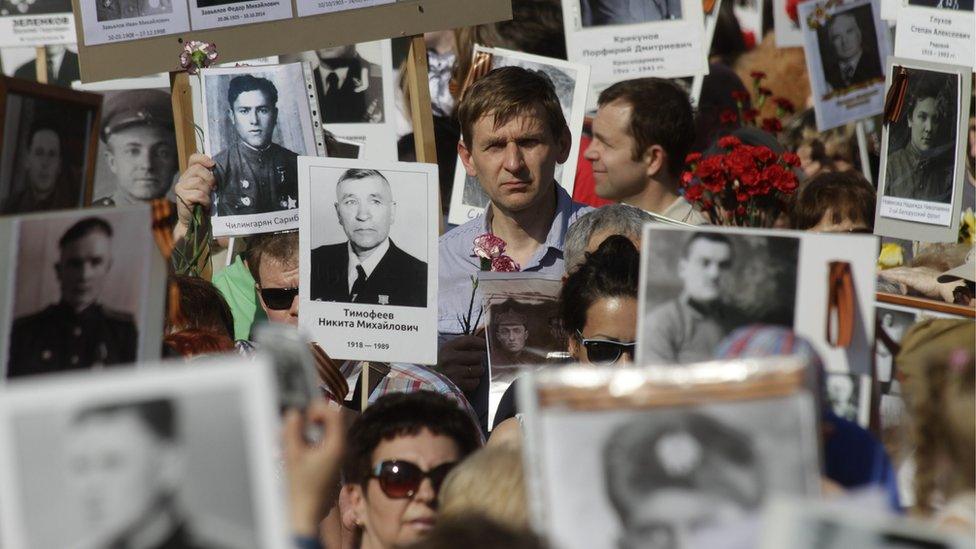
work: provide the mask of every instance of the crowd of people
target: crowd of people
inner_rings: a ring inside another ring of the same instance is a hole
[[[862,151],[851,127],[817,133],[810,108],[784,115],[782,131],[723,116],[744,93],[746,108],[759,101],[747,85],[760,70],[768,75],[763,85],[798,105],[810,105],[810,86],[798,81],[796,48],[775,56],[771,30],[753,49],[746,46],[730,3],[723,3],[701,96],[695,105],[685,82],[654,77],[622,81],[601,91],[584,134],[572,196],[555,179],[556,168],[569,158],[573,138],[551,81],[536,72],[516,67],[496,68],[464,87],[473,43],[565,58],[559,3],[551,0],[513,0],[514,21],[430,34],[431,80],[436,132],[440,173],[454,174],[456,159],[489,198],[485,213],[443,232],[438,244],[438,349],[436,365],[335,360],[317,350],[320,397],[302,410],[289,410],[283,417],[281,451],[287,482],[289,524],[296,548],[337,548],[546,547],[546,541],[532,528],[528,484],[533,471],[523,466],[524,420],[517,379],[504,394],[489,426],[488,351],[484,330],[461,326],[472,301],[472,279],[483,269],[471,249],[476,236],[489,232],[505,242],[505,252],[522,272],[562,277],[557,309],[568,363],[633,366],[637,346],[641,265],[657,261],[641,256],[643,229],[647,223],[712,224],[717,221],[685,195],[688,159],[716,156],[729,138],[792,159],[799,186],[789,199],[770,210],[768,227],[825,233],[874,233],[880,148],[874,139]],[[647,342],[656,362],[669,364],[777,356],[794,356],[804,364],[818,408],[822,498],[838,501],[871,487],[885,494],[891,514],[928,521],[933,528],[971,538],[976,536],[976,327],[972,318],[931,318],[912,324],[891,352],[906,407],[903,428],[889,433],[840,417],[830,405],[825,380],[830,368],[812,344],[788,328],[750,324],[731,331],[723,324],[718,285],[732,259],[733,245],[721,235],[700,232],[686,244],[678,261],[680,296],[641,320],[661,326],[661,341]],[[234,353],[249,356],[262,351],[253,334],[262,323],[298,326],[300,257],[297,231],[239,238],[232,258],[209,279],[172,274],[163,354],[175,360]],[[976,289],[973,228],[957,243],[933,245],[883,239],[877,275],[879,289],[973,308]],[[198,209],[222,208],[212,200],[220,172],[234,169],[233,158],[192,154],[174,187],[176,210],[173,238],[178,248],[207,233],[195,230]],[[404,277],[421,277],[409,255],[381,281],[369,280],[377,264],[346,250],[373,250],[377,242],[358,243],[350,233],[349,242],[312,251],[325,270],[334,266],[343,293],[366,294],[368,284],[398,285]],[[352,193],[373,185],[379,209],[340,214],[340,221],[383,214],[392,186],[377,173],[356,173],[339,182]],[[50,320],[28,318],[14,325],[13,344],[8,376],[33,359],[32,321],[50,328]],[[976,119],[970,114],[962,211],[976,209]],[[94,221],[63,236],[61,253],[70,255],[76,243],[111,239],[113,230]],[[889,177],[911,187],[914,160],[901,156],[888,163]],[[29,137],[39,156],[58,150],[57,136],[40,128]],[[112,350],[103,359],[132,362],[133,349]],[[262,89],[231,83],[233,95],[262,95]],[[323,57],[318,86],[325,87],[330,64]],[[60,174],[39,171],[30,177],[54,182]],[[900,260],[888,262],[883,250],[898,246]],[[115,315],[109,321],[117,332],[131,327]],[[307,437],[309,423],[321,426],[321,438]],[[706,498],[720,499],[720,488],[702,488]],[[102,140],[119,144],[121,133],[111,131]],[[450,177],[442,178],[442,196],[449,196]],[[620,546],[642,546],[637,535]],[[33,194],[16,200],[47,200]]]

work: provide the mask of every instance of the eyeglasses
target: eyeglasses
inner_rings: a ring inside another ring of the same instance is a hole
[[[292,288],[261,288],[260,291],[263,301],[268,308],[274,310],[284,310],[290,308],[294,299],[297,295],[299,290],[296,286]]]
[[[583,346],[586,350],[588,359],[593,363],[608,364],[612,364],[619,360],[622,354],[626,353],[633,359],[635,352],[636,342],[623,342],[600,339],[595,339],[583,338],[581,332],[577,331],[577,334],[580,339]]]
[[[385,495],[393,499],[411,498],[416,494],[424,478],[429,478],[435,493],[437,493],[446,476],[455,466],[456,462],[444,463],[428,471],[423,471],[416,465],[408,461],[398,460],[390,460],[381,462],[375,466],[369,478],[374,478],[378,480],[381,488]]]

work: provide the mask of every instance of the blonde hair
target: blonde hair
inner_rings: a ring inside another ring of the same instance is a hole
[[[522,458],[519,450],[508,446],[486,447],[471,455],[448,475],[439,492],[439,516],[444,519],[469,515],[474,513],[483,515],[513,529],[527,529],[529,525]]]

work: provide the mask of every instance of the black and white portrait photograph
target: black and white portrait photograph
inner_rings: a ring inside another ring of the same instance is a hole
[[[372,323],[376,318],[403,323],[404,335],[396,331],[376,332],[375,340],[369,331],[349,330],[349,336],[365,343],[387,345],[373,349],[384,354],[396,347],[414,355],[429,358],[425,340],[418,340],[417,331],[424,337],[436,329],[437,226],[438,222],[433,185],[437,185],[436,165],[393,162],[379,163],[340,159],[303,157],[300,161],[299,184],[302,200],[300,223],[301,266],[300,281],[300,324],[313,335],[328,334],[329,340],[318,340],[330,357],[358,358],[347,354],[357,349],[334,343],[347,340],[343,331],[325,327],[326,318],[341,321],[340,326],[357,327],[356,315],[363,313]],[[405,360],[401,354],[397,361]]]
[[[80,72],[76,45],[49,45],[44,47],[44,60],[41,67],[45,72],[48,84],[53,84],[61,87],[70,88],[73,82],[80,79]],[[37,55],[37,47],[22,47],[20,48],[0,48],[0,64],[5,75],[28,80],[37,81],[38,76]]]
[[[880,18],[879,3],[868,0],[858,0],[840,5],[818,0],[800,3],[797,7],[803,40],[803,46],[812,93],[817,130],[822,131],[882,113],[884,99],[884,61],[890,53],[888,27]]]
[[[638,362],[669,364],[679,364],[710,359],[717,345],[735,328],[753,324],[763,324],[793,327],[800,242],[796,237],[708,230],[690,231],[663,228],[648,224],[645,228],[642,257],[654,259],[642,262],[640,290],[642,314],[639,319]]]
[[[56,44],[63,45],[73,43],[76,39],[74,28],[74,19],[70,0],[0,0],[0,48],[32,46],[30,47],[42,47]]]
[[[876,339],[875,358],[876,378],[879,383],[889,382],[895,377],[894,358],[900,348],[900,342],[905,332],[916,322],[917,310],[905,308],[894,305],[877,303],[875,308],[878,328]]]
[[[158,357],[160,336],[150,331],[162,321],[162,284],[158,270],[159,260],[150,232],[147,207],[86,210],[49,216],[24,218],[19,223],[14,284],[15,291],[11,309],[5,373],[7,379],[72,370],[96,369],[133,363],[137,360]]]
[[[473,56],[491,54],[491,68],[516,66],[541,73],[552,83],[573,137],[571,150],[566,163],[556,166],[554,178],[571,196],[573,191],[579,154],[579,141],[582,134],[590,70],[588,66],[499,48],[488,48],[475,44]],[[482,213],[489,203],[489,199],[482,189],[476,178],[467,174],[462,164],[459,160],[456,165],[448,221],[452,224],[460,225]]]
[[[595,27],[609,25],[635,24],[682,18],[682,8],[680,0],[579,0],[579,5],[582,27]]]
[[[264,360],[243,368],[238,362],[202,362],[190,369],[171,364],[165,368],[136,369],[102,376],[70,376],[9,387],[0,414],[4,435],[2,455],[3,470],[2,529],[5,546],[35,549],[54,547],[117,548],[121,547],[254,549],[286,547],[273,475],[273,389]]]
[[[242,235],[297,228],[298,191],[297,186],[297,158],[301,155],[317,155],[316,129],[311,112],[309,92],[306,86],[307,67],[300,62],[280,65],[208,69],[202,71],[204,107],[197,119],[197,124],[204,128],[205,149],[215,160],[214,173],[217,183],[213,196],[212,216],[215,236]]]
[[[97,21],[101,22],[167,14],[173,13],[173,0],[98,0],[96,5]]]
[[[870,410],[870,380],[868,376],[855,375],[844,373],[827,373],[825,381],[826,392],[832,412],[837,416],[852,422],[858,423],[867,428]]]
[[[28,15],[62,13],[71,13],[71,4],[69,0],[0,0],[0,17],[7,16]]]
[[[14,79],[0,77],[0,106],[4,113],[0,151],[0,214],[18,214],[84,206],[90,199],[96,138],[94,126],[100,109],[101,98],[97,95]]]
[[[537,428],[536,446],[529,446],[530,459],[540,472],[539,492],[544,512],[543,529],[554,545],[568,549],[603,547],[749,547],[755,534],[748,525],[755,520],[768,496],[775,493],[802,494],[817,490],[817,460],[803,449],[816,447],[812,401],[807,394],[689,406],[646,408],[623,405],[591,411],[568,409],[563,405],[540,409],[532,427]]]
[[[975,9],[973,0],[907,0],[907,4],[911,6],[934,8],[945,10],[966,11],[971,12]]]

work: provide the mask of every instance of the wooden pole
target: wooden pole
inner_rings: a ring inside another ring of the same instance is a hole
[[[855,125],[857,142],[858,143],[859,155],[862,174],[867,180],[869,182],[873,183],[873,179],[870,162],[868,148],[868,143],[865,126],[863,120],[858,120]]]
[[[423,35],[413,35],[410,40],[410,46],[405,65],[405,74],[408,90],[417,162],[432,163],[437,164],[436,146],[434,137],[433,118],[429,86],[426,44]],[[444,233],[444,213],[440,210],[439,223],[439,232]],[[439,184],[436,188],[438,208],[442,207]]]
[[[35,70],[37,83],[46,84],[49,82],[48,65],[48,56],[46,48],[43,46],[37,46],[36,51]]]

